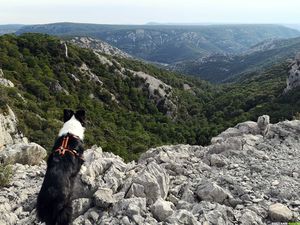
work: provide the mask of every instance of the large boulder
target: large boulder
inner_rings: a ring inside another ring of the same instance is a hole
[[[158,219],[158,221],[164,221],[170,216],[173,214],[175,206],[174,207],[173,203],[166,201],[162,199],[158,199],[152,206],[151,209],[152,214],[153,212],[154,217]]]
[[[198,186],[196,193],[199,198],[204,201],[207,201],[221,203],[221,204],[225,203],[225,200],[227,200],[232,197],[229,191],[225,190],[219,186],[215,183],[210,181],[204,180],[203,182],[202,180]]]
[[[126,197],[130,198],[133,197],[147,197],[147,203],[151,205],[159,198],[165,199],[168,193],[169,187],[169,177],[164,168],[159,165],[155,162],[152,162],[146,165],[127,182],[130,182],[130,186],[127,192]]]
[[[277,222],[287,222],[291,221],[293,217],[293,213],[292,212],[288,207],[280,203],[276,203],[271,205],[270,204],[269,211],[269,216],[272,221]]]
[[[270,117],[267,115],[262,115],[264,116],[260,116],[258,119],[257,123],[259,130],[260,128],[260,133],[264,136],[266,136],[268,134],[270,125]]]
[[[96,206],[98,206],[102,208],[106,208],[117,201],[115,199],[113,196],[113,191],[111,189],[105,188],[100,188],[95,192],[94,197],[94,202]]]
[[[19,144],[9,145],[3,149],[0,153],[0,162],[4,163],[5,164],[13,164],[18,163],[22,164],[35,165],[40,163],[47,155],[47,153],[45,149],[39,145],[35,143],[26,144],[20,143]]]
[[[124,162],[124,160],[117,156],[110,153],[102,153],[102,147],[94,146],[90,149],[86,150],[84,154],[85,162],[80,171],[78,181],[74,187],[75,191],[75,196],[80,197],[92,197],[93,193],[97,191],[99,187],[104,188],[111,189],[115,193],[122,183],[125,178],[125,170],[127,166]]]

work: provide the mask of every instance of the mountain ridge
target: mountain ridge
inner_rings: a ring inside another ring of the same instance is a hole
[[[17,34],[28,32],[35,32],[61,36],[88,36],[100,39],[134,56],[145,60],[162,63],[173,63],[184,60],[192,59],[218,53],[238,53],[259,42],[271,38],[286,38],[299,36],[300,32],[280,25],[225,25],[191,26],[159,25],[161,26],[149,25],[107,25],[87,24],[65,23],[56,23],[41,25],[25,26],[17,31]]]
[[[236,55],[213,55],[208,57],[200,58],[198,60],[182,62],[174,65],[170,67],[172,70],[195,76],[199,76],[201,78],[212,82],[219,83],[233,82],[252,72],[265,69],[279,62],[286,60],[291,60],[300,50],[300,38],[291,38],[293,39],[269,40],[257,44],[242,54]]]

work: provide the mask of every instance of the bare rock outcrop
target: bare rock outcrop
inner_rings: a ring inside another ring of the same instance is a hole
[[[90,81],[101,86],[103,85],[103,83],[97,75],[96,76],[84,62],[79,69],[81,72],[82,73],[89,78]]]
[[[14,87],[14,83],[9,80],[4,78],[4,74],[2,69],[0,69],[0,85],[7,87]]]
[[[73,39],[69,40],[69,42],[83,48],[87,48],[91,49],[96,52],[99,53],[103,54],[103,53],[108,55],[121,57],[124,58],[131,58],[133,57],[123,51],[101,40],[92,38],[90,37],[74,37]]]
[[[17,125],[18,121],[14,113],[8,105],[5,113],[0,113],[0,164],[12,164],[19,163],[33,165],[39,164],[46,156],[46,150],[39,145],[35,143],[29,143],[27,138],[19,131]]]
[[[17,119],[14,113],[8,105],[4,113],[0,113],[0,150],[6,146],[7,145],[15,144],[20,143],[28,143],[28,141],[26,137],[18,130],[17,125],[18,120]]]
[[[201,225],[226,224],[261,225],[273,222],[300,221],[300,172],[299,168],[300,130],[300,121],[285,121],[274,124],[263,122],[264,126],[259,125],[260,121],[267,119],[265,115],[259,119],[259,123],[251,122],[240,123],[236,127],[228,129],[213,139],[211,145],[205,147],[185,145],[165,146],[150,149],[141,156],[138,162],[125,163],[121,158],[111,153],[103,152],[100,147],[95,146],[85,151],[85,162],[81,170],[74,188],[73,202],[74,208],[74,225],[92,224],[99,225],[109,224],[114,225],[126,224],[155,225],[172,224]],[[16,164],[13,167],[15,174],[11,183],[6,187],[0,189],[0,208],[3,213],[0,216],[0,224],[39,224],[36,218],[35,209],[36,198],[45,172],[45,162],[41,161],[40,165],[35,166]],[[266,126],[269,132],[264,133]]]
[[[289,75],[286,82],[287,84],[286,88],[284,89],[284,93],[286,93],[300,86],[300,54],[299,52],[296,56],[294,61],[290,64],[289,69]]]

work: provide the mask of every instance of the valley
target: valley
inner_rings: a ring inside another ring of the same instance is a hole
[[[213,56],[204,57],[194,60],[181,62],[174,65],[170,66],[171,70],[195,76],[214,83],[220,83],[235,82],[239,79],[246,79],[248,74],[252,72],[262,71],[262,70],[282,61],[286,61],[295,57],[295,56],[300,50],[300,38],[291,38],[293,39],[271,40],[264,41],[253,46],[243,53],[234,55],[227,54],[211,55]]]
[[[293,58],[295,54],[299,51],[299,41],[300,31],[280,25],[171,25],[111,25],[91,24],[69,23],[56,23],[52,24],[30,25],[21,27],[16,31],[16,35],[28,32],[43,33],[59,36],[68,39],[74,37],[89,37],[99,41],[103,41],[110,45],[115,47],[137,59],[145,61],[166,69],[177,72],[198,77],[205,80],[215,83],[233,82],[240,77],[247,75],[248,72],[257,71],[289,58]],[[89,46],[94,48],[97,46]]]
[[[105,151],[111,151],[127,160],[135,159],[148,148],[168,144],[177,144],[181,143],[206,145],[210,143],[211,138],[227,128],[245,120],[255,120],[259,115],[270,114],[273,123],[285,119],[292,119],[300,110],[299,95],[297,88],[283,95],[288,74],[289,63],[281,61],[266,69],[251,73],[245,78],[233,84],[215,85],[199,79],[185,76],[165,70],[129,57],[120,51],[106,45],[105,49],[97,42],[98,50],[90,46],[83,46],[88,48],[80,48],[79,39],[68,40],[64,41],[52,36],[40,34],[23,34],[19,36],[11,35],[0,36],[0,65],[3,81],[1,88],[0,106],[5,112],[6,104],[10,106],[20,119],[19,128],[32,141],[36,142],[50,149],[60,123],[60,113],[63,108],[86,108],[89,113],[88,118],[86,141],[86,145],[98,144],[102,146]]]

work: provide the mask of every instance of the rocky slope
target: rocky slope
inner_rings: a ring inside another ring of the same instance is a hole
[[[70,43],[78,45],[80,47],[84,48],[88,48],[92,49],[96,52],[101,54],[105,54],[109,55],[114,56],[125,58],[132,58],[130,55],[123,51],[103,41],[89,37],[75,37],[68,41],[70,42]]]
[[[167,146],[151,149],[142,155],[138,162],[125,163],[122,159],[95,146],[85,151],[85,163],[81,170],[74,192],[74,224],[112,224],[144,224],[184,224],[188,225],[197,224],[225,224],[267,224],[273,221],[300,221],[300,182],[299,157],[300,142],[299,138],[300,130],[300,121],[286,121],[275,124],[269,124],[269,116],[259,117],[258,123],[249,121],[228,129],[213,139],[211,145],[206,147],[185,145]],[[13,166],[15,172],[12,182],[6,187],[0,189],[0,208],[2,213],[0,217],[0,224],[40,224],[36,219],[35,208],[36,197],[42,182],[46,167],[43,160],[39,165],[32,166],[19,164]]]

